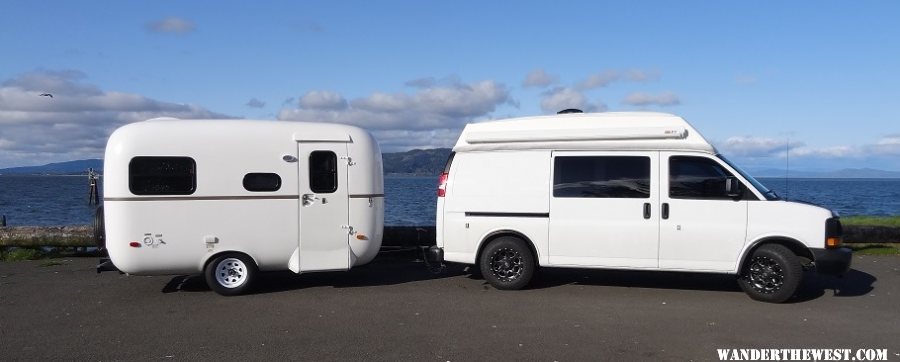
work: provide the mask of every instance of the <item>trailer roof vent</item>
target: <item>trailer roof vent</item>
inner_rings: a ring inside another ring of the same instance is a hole
[[[573,108],[568,108],[570,109],[565,109],[558,112],[556,113],[559,114],[565,114],[580,113],[584,113],[582,110]]]

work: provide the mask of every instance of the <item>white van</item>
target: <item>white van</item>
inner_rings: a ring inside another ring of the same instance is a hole
[[[180,120],[168,118],[134,123],[119,128],[109,137],[104,162],[104,201],[95,232],[104,242],[113,265],[123,272],[138,275],[178,274],[203,272],[210,287],[222,295],[240,294],[249,288],[258,271],[289,270],[297,273],[319,271],[345,270],[369,262],[376,256],[382,242],[384,205],[382,159],[378,144],[366,130],[346,125],[273,121],[229,120]],[[110,265],[100,265],[97,270],[109,269]]]
[[[469,124],[465,127],[440,178],[437,206],[437,244],[428,255],[436,262],[444,261],[479,265],[482,275],[497,289],[518,289],[527,285],[537,267],[568,267],[707,272],[739,275],[739,285],[754,299],[782,303],[793,295],[802,278],[803,267],[815,264],[818,271],[839,274],[849,270],[851,250],[841,247],[841,226],[838,215],[827,209],[803,203],[785,201],[722,156],[684,119],[670,114],[637,112],[584,114],[579,112]]]

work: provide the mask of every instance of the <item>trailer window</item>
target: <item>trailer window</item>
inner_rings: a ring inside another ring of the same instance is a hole
[[[136,195],[189,195],[194,193],[196,189],[196,163],[191,157],[174,157],[140,156],[132,158],[129,164],[129,190]]]
[[[256,192],[273,192],[279,190],[281,185],[281,179],[279,175],[274,173],[247,173],[243,179],[243,186],[247,191]]]
[[[337,167],[337,157],[335,153],[330,151],[312,151],[309,157],[309,178],[310,190],[315,193],[332,193],[336,191],[338,186]]]
[[[554,175],[553,196],[561,198],[650,198],[650,158],[642,156],[564,156],[554,158]]]

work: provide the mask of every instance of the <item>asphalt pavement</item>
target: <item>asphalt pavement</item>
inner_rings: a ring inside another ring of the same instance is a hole
[[[754,301],[741,292],[730,275],[559,269],[541,269],[527,291],[498,291],[460,265],[452,265],[439,274],[432,274],[410,253],[397,253],[349,271],[297,275],[289,272],[264,274],[252,295],[222,297],[209,290],[201,276],[140,277],[111,273],[95,274],[93,257],[64,259],[58,264],[46,261],[0,262],[0,360],[187,360],[238,359],[261,360],[422,360],[426,361],[509,360],[561,361],[584,360],[718,360],[716,348],[888,348],[889,360],[900,360],[900,256],[854,256],[853,268],[844,278],[825,278],[808,272],[799,296],[787,304],[771,304]]]

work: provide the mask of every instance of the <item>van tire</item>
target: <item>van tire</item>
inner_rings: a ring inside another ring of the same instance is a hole
[[[738,283],[743,291],[753,299],[773,303],[783,303],[792,297],[800,284],[803,274],[801,265],[797,257],[790,249],[778,244],[765,244],[754,250],[743,266],[742,271],[738,279]]]
[[[534,273],[536,264],[532,253],[524,241],[516,237],[504,236],[490,242],[483,251],[479,262],[481,273],[486,280],[497,289],[504,290],[517,290],[526,286],[530,281]]]
[[[236,253],[226,253],[218,256],[208,263],[204,271],[205,278],[208,285],[212,290],[221,295],[226,296],[238,295],[243,294],[250,290],[256,277],[258,270],[253,260],[244,254]]]

